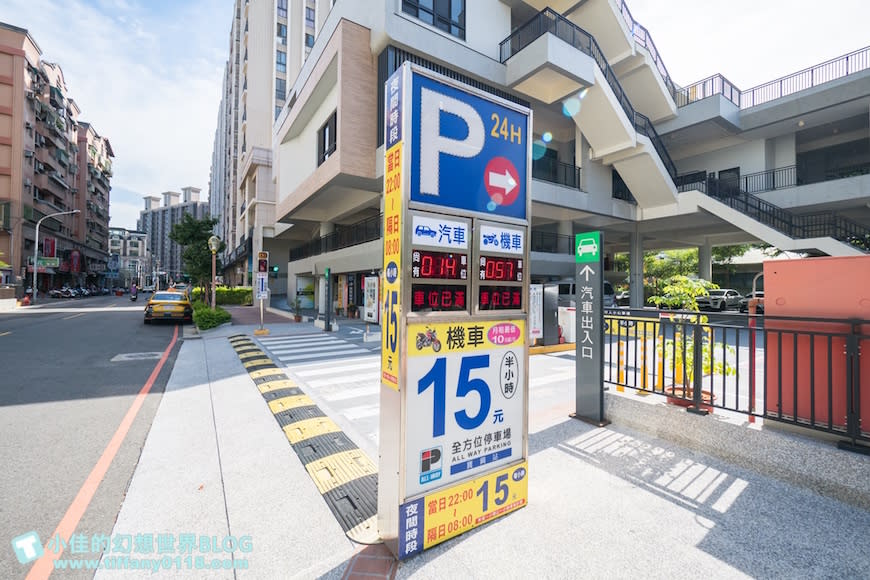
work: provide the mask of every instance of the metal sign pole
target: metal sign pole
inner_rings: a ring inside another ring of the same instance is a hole
[[[610,423],[604,417],[603,363],[604,333],[603,302],[603,234],[599,231],[575,234],[575,301],[576,307],[575,330],[575,358],[576,362],[575,385],[575,413],[569,416],[600,427]]]

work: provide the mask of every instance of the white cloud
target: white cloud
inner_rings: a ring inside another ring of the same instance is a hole
[[[142,206],[141,196],[193,186],[207,192],[211,157],[232,8],[232,3],[219,0],[197,0],[193,2],[166,2],[103,0],[96,2],[40,0],[4,0],[0,6],[0,20],[27,29],[43,51],[43,58],[61,65],[69,93],[81,109],[80,120],[91,123],[97,132],[110,140],[115,154],[111,210],[112,225],[132,228]]]

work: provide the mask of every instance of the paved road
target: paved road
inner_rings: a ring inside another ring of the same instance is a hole
[[[52,300],[28,311],[0,314],[0,496],[0,578],[22,578],[24,570],[10,548],[12,538],[32,530],[37,532],[43,543],[48,541],[72,504],[173,337],[175,325],[143,325],[141,301],[133,305],[127,297],[104,296],[74,300]],[[89,503],[78,501],[86,510],[74,530],[90,539],[93,534],[110,534],[174,361],[177,345],[163,366],[130,429]]]

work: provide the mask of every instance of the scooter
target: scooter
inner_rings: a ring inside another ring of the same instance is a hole
[[[138,300],[137,299],[138,294],[136,293],[131,293],[130,298],[130,300],[134,302]]]

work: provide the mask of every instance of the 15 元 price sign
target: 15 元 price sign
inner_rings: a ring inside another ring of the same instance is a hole
[[[408,324],[406,422],[415,427],[406,433],[406,466],[416,466],[407,469],[405,487],[407,495],[414,495],[455,482],[483,471],[522,458],[525,395],[525,323],[521,320],[508,321],[476,321],[424,324]]]

